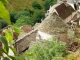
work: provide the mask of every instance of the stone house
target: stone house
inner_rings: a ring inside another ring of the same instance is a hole
[[[59,38],[61,33],[62,34],[64,35],[62,36],[66,36],[68,28],[67,24],[65,24],[63,20],[59,17],[58,16],[56,13],[54,13],[50,15],[45,18],[42,22],[37,28],[38,30],[37,35],[38,33],[37,38],[37,39],[42,40],[50,38],[54,36],[58,38]],[[62,39],[67,38],[65,37]]]
[[[70,24],[73,22],[76,22],[78,26],[80,23],[78,23],[79,21],[79,16],[77,12],[71,5],[66,2],[61,2],[59,3],[58,3],[52,6],[52,8],[51,6],[49,10],[47,10],[47,12],[46,16],[50,16],[49,15],[54,13],[55,12],[65,23]]]
[[[69,27],[73,26],[71,25],[75,25],[79,26],[80,25],[79,21],[80,23],[79,18],[79,16],[77,10],[74,9],[74,6],[73,6],[65,1],[66,2],[62,2],[61,0],[61,2],[56,4],[52,6],[51,5],[49,10],[47,10],[47,11],[46,15],[45,13],[46,17],[38,27],[37,30],[38,28],[38,37],[36,38],[41,39],[45,38],[46,35],[46,38],[49,38],[53,36],[56,36],[60,39],[58,40],[63,40],[61,41],[66,42],[68,38],[67,34],[68,28]]]

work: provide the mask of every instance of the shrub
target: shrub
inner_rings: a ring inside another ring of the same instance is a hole
[[[50,5],[54,5],[57,1],[58,0],[44,0],[43,4],[46,11],[47,10],[50,8]]]
[[[39,10],[38,9],[34,10],[34,12],[31,18],[31,19],[35,25],[36,22],[41,22],[41,19],[44,18],[45,12],[43,10]]]
[[[30,16],[30,11],[28,10],[23,10],[18,12],[17,12],[15,16],[15,19],[17,19],[22,16],[24,15],[25,16]]]
[[[41,5],[36,1],[35,0],[32,4],[32,7],[35,9],[42,9]]]
[[[14,25],[18,27],[25,25],[29,25],[32,26],[33,24],[32,20],[31,22],[31,17],[26,16],[22,16],[19,18],[18,19]]]
[[[10,19],[12,23],[15,23],[16,22],[16,18],[15,17],[16,13],[17,12],[14,11],[10,12]]]
[[[35,44],[31,50],[25,52],[26,56],[27,55],[27,59],[29,60],[55,60],[60,58],[61,60],[62,58],[63,57],[67,55],[66,49],[66,45],[61,43],[57,41],[58,40],[54,38],[49,41],[45,41],[44,43],[39,42],[35,43]],[[27,54],[28,54],[31,53],[33,55],[29,56]],[[52,40],[52,41],[51,42],[51,40]],[[55,58],[56,59],[54,59],[54,58]]]
[[[1,29],[7,26],[8,24],[5,20],[1,19],[0,20],[0,29]]]

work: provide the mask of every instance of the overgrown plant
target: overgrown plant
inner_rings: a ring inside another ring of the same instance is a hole
[[[14,40],[13,40],[13,31],[14,31],[19,34],[20,33],[20,30],[17,28],[16,27],[13,27],[11,26],[11,28],[10,29],[7,29],[3,31],[5,35],[3,36],[0,35],[0,43],[2,43],[2,47],[0,47],[0,60],[24,60],[24,58],[21,55],[18,56],[18,55],[16,55],[16,52],[15,49],[11,45],[12,44],[15,43],[13,42]],[[5,5],[4,3],[6,3],[7,0],[0,0],[0,18],[5,20],[8,24],[11,24],[10,17],[8,11],[6,9],[5,6],[4,6]],[[9,51],[11,49],[14,54],[13,56],[12,55],[9,55]],[[3,52],[1,53],[1,52]],[[3,4],[4,4],[4,5]]]
[[[17,58],[17,57],[20,57],[16,55],[16,52],[15,49],[13,48],[13,46],[10,45],[14,44],[14,40],[13,40],[13,29],[17,33],[19,34],[20,33],[20,30],[17,28],[16,27],[12,27],[12,29],[10,28],[10,29],[5,29],[5,30],[3,30],[4,34],[5,34],[5,36],[0,36],[0,41],[3,44],[3,47],[0,48],[0,51],[2,51],[2,54],[0,56],[3,60],[5,60],[7,59],[10,60],[11,58],[12,60],[18,60],[19,58]],[[15,54],[13,56],[12,55],[9,55],[9,51],[10,49],[12,50],[13,54]],[[16,56],[17,56],[17,57]],[[22,60],[23,60],[23,59]]]
[[[26,57],[27,55],[26,59],[29,60],[52,60],[61,58],[61,60],[63,56],[64,57],[68,54],[66,50],[66,45],[57,41],[58,40],[54,37],[55,38],[51,38],[51,41],[49,38],[49,41],[45,41],[44,43],[38,42],[36,42],[31,50],[25,52]],[[29,54],[31,55],[28,55]]]

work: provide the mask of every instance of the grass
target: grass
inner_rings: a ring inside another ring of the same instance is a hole
[[[17,11],[21,10],[26,7],[27,8],[32,10],[33,9],[31,5],[33,4],[31,3],[35,0],[7,0],[9,1],[9,5],[7,7],[9,11],[16,10]],[[42,0],[36,0],[41,4],[42,2]]]

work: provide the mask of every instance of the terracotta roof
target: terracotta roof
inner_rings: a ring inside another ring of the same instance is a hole
[[[30,26],[26,25],[25,25],[20,28],[26,33],[30,32],[32,29]]]
[[[68,6],[67,6],[63,3],[61,4],[55,8],[57,12],[62,19],[65,19],[69,16],[75,11],[70,5]]]

